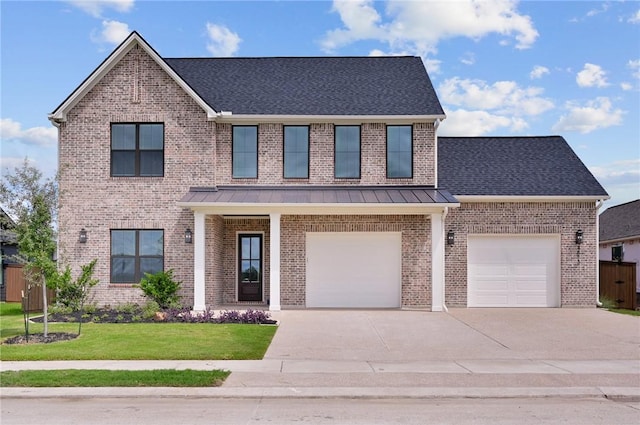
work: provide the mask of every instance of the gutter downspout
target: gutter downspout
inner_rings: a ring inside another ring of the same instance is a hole
[[[600,285],[599,262],[599,248],[600,250],[599,243],[599,218],[598,211],[602,206],[605,200],[599,200],[596,204],[596,255],[596,282],[597,286],[596,287],[597,291],[596,296],[596,303],[597,307],[602,307],[602,303],[600,300]]]
[[[449,207],[444,207],[444,210],[442,218],[442,231],[441,240],[445,240],[446,235],[445,228],[446,218],[448,214]],[[443,291],[443,300],[442,305],[444,312],[448,313],[448,309],[445,302],[446,298],[446,279],[444,279],[442,291]],[[446,257],[445,261],[443,273],[446,274]],[[445,258],[446,256],[446,242],[445,244]],[[437,142],[436,145],[437,147]]]
[[[437,131],[441,122],[440,118],[435,120],[434,125],[434,163],[434,187],[438,188],[438,138]],[[446,216],[446,209],[443,217],[443,221]]]

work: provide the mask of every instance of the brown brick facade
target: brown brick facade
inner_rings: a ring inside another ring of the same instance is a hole
[[[361,122],[361,179],[334,179],[334,123],[308,123],[310,131],[309,179],[284,179],[283,174],[283,123],[262,123],[258,125],[258,179],[232,179],[232,124],[208,121],[205,111],[142,49],[135,47],[123,56],[67,114],[67,121],[60,124],[59,139],[60,202],[59,215],[59,259],[77,273],[82,265],[97,257],[95,276],[101,283],[94,289],[93,300],[100,305],[143,301],[140,290],[130,285],[110,284],[110,229],[162,229],[164,233],[164,268],[175,270],[175,277],[182,282],[183,303],[187,305],[194,302],[194,244],[185,244],[184,233],[187,228],[194,230],[194,212],[177,206],[177,201],[193,186],[213,187],[217,185],[435,185],[435,129],[433,123],[413,122],[413,179],[387,179],[386,174],[386,124],[374,122]],[[468,234],[557,234],[561,236],[561,306],[591,306],[595,299],[595,205],[591,203],[500,203],[467,203],[450,210],[444,226],[456,232],[456,244],[445,249],[446,305],[466,306],[466,240]],[[281,221],[281,306],[300,307],[305,305],[305,232],[402,232],[402,307],[430,307],[432,298],[431,223],[428,215],[283,215]],[[264,234],[264,303],[269,299],[269,262],[270,226],[268,217],[227,217],[211,214],[206,217],[205,304],[210,307],[236,303],[236,243],[238,232],[259,232]],[[164,177],[111,177],[110,123],[164,123]],[[584,242],[579,251],[573,240],[576,229],[584,230]],[[89,240],[84,244],[78,243],[78,232],[86,228]]]
[[[455,245],[446,247],[445,256],[445,279],[446,285],[445,302],[448,307],[467,306],[467,235],[474,234],[555,234],[561,237],[561,256],[560,260],[561,274],[561,307],[595,306],[596,294],[596,255],[595,236],[596,210],[594,202],[552,202],[546,203],[510,202],[497,202],[495,203],[463,203],[460,208],[450,210],[445,223],[445,231],[455,231]],[[579,246],[575,244],[575,232],[580,229],[584,231],[584,243]]]

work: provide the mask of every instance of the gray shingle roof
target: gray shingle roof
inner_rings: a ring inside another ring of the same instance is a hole
[[[216,111],[229,111],[234,114],[287,115],[445,115],[420,57],[263,57],[259,58],[169,58],[164,60],[201,97]]]
[[[599,236],[601,242],[626,238],[636,236],[640,236],[640,199],[608,208],[599,217]]]
[[[445,203],[459,203],[448,191],[425,186],[301,186],[221,186],[209,188],[204,187],[192,187],[189,192],[182,197],[180,203],[216,203],[303,204],[422,204]]]
[[[438,137],[438,186],[446,189],[455,195],[532,196],[583,196],[606,197],[607,193],[561,136],[549,136],[545,137]]]

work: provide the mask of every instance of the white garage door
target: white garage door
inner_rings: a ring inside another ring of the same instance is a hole
[[[468,239],[468,307],[559,307],[560,293],[560,236],[502,236],[470,235]]]
[[[400,307],[401,299],[401,232],[323,232],[323,233],[306,233],[306,253],[307,257],[306,274],[306,307],[367,308],[379,308]]]

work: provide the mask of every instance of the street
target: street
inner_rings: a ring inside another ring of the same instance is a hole
[[[615,424],[619,425],[640,423],[640,402],[613,401],[602,398],[579,399],[571,398],[485,399],[430,399],[426,400],[388,399],[276,399],[164,398],[48,398],[44,399],[22,398],[2,398],[2,425],[25,424],[90,424],[94,425],[133,424],[173,425],[181,423],[216,424],[258,424],[263,423],[286,424],[300,423],[319,424],[460,424],[554,424],[559,423],[580,425]]]

